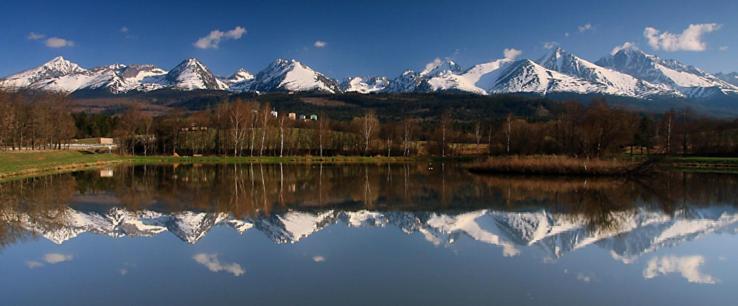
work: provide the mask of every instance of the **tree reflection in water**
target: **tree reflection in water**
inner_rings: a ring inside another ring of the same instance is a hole
[[[733,210],[738,200],[738,175],[669,172],[635,180],[629,179],[477,176],[469,174],[458,164],[429,165],[424,163],[343,165],[317,164],[272,164],[168,166],[124,166],[114,169],[114,177],[101,177],[98,172],[91,171],[23,179],[0,184],[0,248],[15,243],[31,236],[71,226],[78,222],[73,212],[94,212],[104,215],[114,209],[127,212],[155,212],[166,216],[186,212],[225,215],[232,220],[247,220],[258,227],[275,230],[274,226],[257,220],[283,220],[290,212],[303,212],[319,215],[328,212],[353,212],[346,222],[353,222],[359,212],[368,219],[366,211],[374,213],[374,224],[385,224],[393,218],[414,218],[417,227],[436,222],[439,215],[454,219],[466,213],[482,211],[495,217],[495,222],[520,236],[515,238],[531,244],[544,238],[532,238],[522,228],[526,226],[540,226],[541,220],[532,220],[533,216],[543,216],[558,223],[579,224],[599,237],[608,237],[622,233],[645,211],[670,216],[694,209],[714,207]],[[337,217],[320,222],[338,222]]]

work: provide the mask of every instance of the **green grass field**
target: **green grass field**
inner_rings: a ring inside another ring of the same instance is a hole
[[[675,162],[685,162],[704,163],[708,164],[713,163],[730,164],[734,164],[738,165],[738,157],[710,157],[689,156],[685,157],[673,157],[668,160]]]
[[[226,164],[249,163],[315,163],[319,162],[330,163],[391,163],[408,162],[415,159],[402,157],[360,156],[333,156],[329,157],[305,156],[273,157],[275,156],[255,157],[209,156],[185,157],[163,156],[126,156],[114,154],[96,154],[74,151],[45,151],[41,152],[0,152],[0,180],[5,180],[10,178],[23,177],[101,167],[119,163],[142,164]]]
[[[50,151],[46,152],[0,152],[0,174],[4,174],[35,169],[42,169],[58,167],[67,165],[93,163],[98,163],[115,161],[120,159],[118,155],[104,154],[87,154],[75,151]]]
[[[738,157],[709,157],[690,156],[686,157],[669,157],[666,162],[669,163],[672,167],[681,171],[690,172],[729,173],[733,174],[738,173]]]

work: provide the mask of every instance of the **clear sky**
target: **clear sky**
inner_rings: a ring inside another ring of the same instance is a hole
[[[385,75],[394,77],[407,68],[420,69],[435,58],[451,57],[464,67],[501,57],[505,48],[522,50],[522,57],[537,59],[544,53],[545,42],[556,42],[562,47],[589,60],[595,61],[626,41],[633,42],[645,51],[667,58],[674,58],[710,71],[738,71],[738,0],[669,1],[465,1],[461,0],[447,1],[213,1],[63,1],[3,0],[0,4],[0,76],[5,76],[40,64],[60,55],[86,67],[116,63],[151,63],[168,70],[187,57],[198,57],[218,75],[229,75],[241,66],[256,73],[277,57],[295,58],[332,77],[341,79],[350,75]]]

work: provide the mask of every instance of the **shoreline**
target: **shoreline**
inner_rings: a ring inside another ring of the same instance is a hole
[[[271,164],[283,163],[288,164],[303,164],[315,163],[338,164],[408,163],[423,160],[423,158],[409,157],[363,156],[332,156],[328,157],[308,156],[286,156],[282,157],[268,156],[257,157],[247,156],[236,157],[230,156],[129,156],[114,154],[94,154],[75,151],[35,151],[33,152],[0,152],[0,182],[23,178],[93,169],[124,164],[136,165],[157,164],[165,165],[172,164],[190,165],[195,164],[244,164],[248,163]]]
[[[531,155],[525,156],[498,157],[489,159],[485,162],[474,163],[467,167],[469,172],[478,175],[488,176],[527,175],[556,177],[621,177],[647,174],[653,171],[660,172],[664,171],[730,174],[738,174],[738,157],[677,156],[634,156],[616,159],[594,160],[571,158],[563,156],[546,156]],[[584,164],[592,164],[590,169],[582,169]],[[596,163],[600,163],[599,167]]]
[[[729,173],[738,174],[738,157],[709,157],[688,156],[684,157],[669,157],[666,162],[675,170],[687,172],[699,172],[722,173]]]
[[[309,156],[286,156],[282,157],[270,156],[255,157],[249,156],[234,157],[230,156],[141,156],[110,154],[96,154],[78,151],[59,151],[0,152],[0,182],[23,178],[101,168],[124,164],[136,165],[157,164],[167,165],[172,164],[190,165],[195,164],[244,164],[248,163],[271,164],[281,163],[294,164],[324,163],[329,164],[368,164],[407,163],[423,161],[442,162],[439,158],[430,156],[424,157],[351,156],[333,156],[327,157]],[[665,158],[657,163],[670,171],[724,173],[738,174],[738,157],[680,157],[676,156]],[[479,175],[509,175],[517,172],[493,171],[486,169],[471,169],[473,166],[468,169],[473,173]],[[546,176],[590,176],[586,175],[559,174],[551,173]],[[452,161],[469,160],[469,158],[451,158]],[[523,172],[517,174],[537,174]]]

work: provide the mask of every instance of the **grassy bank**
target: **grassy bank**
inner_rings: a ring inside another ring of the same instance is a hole
[[[738,157],[709,157],[688,156],[684,157],[670,157],[665,160],[672,168],[683,171],[706,172],[733,173],[738,173]]]
[[[508,174],[541,175],[582,176],[613,176],[630,174],[636,172],[639,168],[643,166],[642,162],[622,160],[585,159],[562,156],[541,155],[535,156],[522,156],[491,158],[485,161],[474,164],[468,168],[470,172],[484,174]]]
[[[113,154],[96,154],[74,151],[42,151],[40,152],[0,152],[0,180],[23,177],[96,168],[125,163],[130,164],[227,164],[250,163],[373,163],[397,163],[413,161],[413,158],[397,157],[334,156],[328,157],[306,156],[273,157],[275,156],[255,157],[209,156],[185,157],[163,156],[129,156]]]

